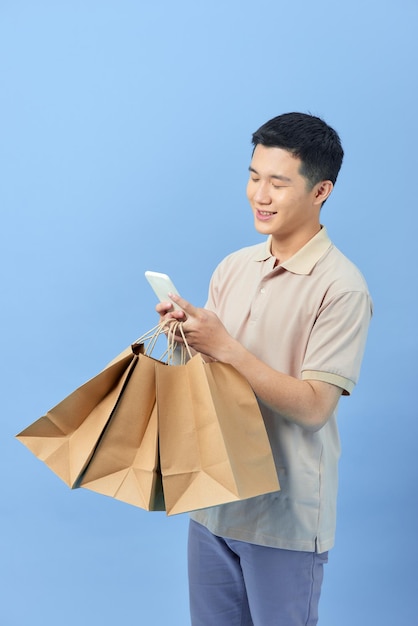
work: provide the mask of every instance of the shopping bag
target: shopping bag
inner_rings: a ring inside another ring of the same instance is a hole
[[[155,401],[155,375],[154,360],[146,354],[148,349],[152,351],[157,339],[163,330],[163,326],[159,325],[147,333],[119,355],[101,372],[76,390],[41,418],[17,435],[17,439],[25,445],[54,472],[72,488],[85,487],[126,501],[149,510],[164,510],[158,452],[158,431]]]
[[[147,510],[165,510],[164,499],[159,462],[157,408],[155,402],[155,360],[145,354],[139,353],[119,401],[95,449],[94,454],[79,479],[78,486],[86,488]]]
[[[205,363],[201,355],[196,353],[186,364],[168,367],[156,361],[156,400],[158,411],[161,468],[166,510],[169,515],[226,503],[280,490],[277,472],[263,418],[253,391],[248,382],[230,365],[219,362]]]
[[[201,355],[192,355],[184,336],[179,365],[174,365],[176,345],[174,338],[178,329],[182,334],[182,326],[176,322],[167,327],[163,324],[150,331],[118,356],[99,374],[83,385],[16,437],[72,488],[83,487],[149,510],[165,510],[170,515],[251,497],[280,489],[265,426],[254,393],[246,380],[231,366],[221,363],[205,363]],[[152,353],[158,337],[167,330],[168,336],[166,361],[154,359]]]

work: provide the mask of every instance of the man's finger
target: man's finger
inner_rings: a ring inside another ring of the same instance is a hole
[[[169,293],[168,296],[169,294],[170,299],[174,301],[184,312],[190,316],[192,316],[196,314],[197,310],[197,308],[187,301],[180,296],[176,294]]]
[[[172,303],[168,301],[164,301],[157,304],[155,308],[156,308],[156,311],[160,314],[164,314],[173,309],[173,305]]]

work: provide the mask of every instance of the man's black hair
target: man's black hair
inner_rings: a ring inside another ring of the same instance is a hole
[[[342,162],[344,154],[338,134],[320,118],[309,114],[293,112],[280,115],[263,124],[252,136],[252,142],[255,148],[259,144],[268,147],[276,147],[286,150],[301,160],[300,174],[306,178],[311,188],[320,181],[329,180],[334,184],[337,178]]]

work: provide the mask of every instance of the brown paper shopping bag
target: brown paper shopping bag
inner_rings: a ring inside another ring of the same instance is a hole
[[[25,445],[70,487],[74,487],[81,473],[89,460],[104,429],[126,381],[135,356],[130,348],[124,352],[99,374],[77,389],[57,405],[17,435],[17,439]]]
[[[159,325],[118,356],[98,375],[79,388],[16,437],[72,488],[84,487],[148,510],[166,510],[169,515],[220,504],[278,490],[279,484],[265,427],[254,393],[245,379],[231,366],[220,363],[205,363],[200,355],[191,356],[186,364],[183,350],[179,365],[173,365],[175,324],[169,332],[167,362],[152,358],[151,354],[157,338],[164,330],[164,325]]]
[[[140,353],[130,373],[129,380],[98,443],[93,456],[79,480],[78,486],[115,498],[147,510],[165,510],[159,461],[157,408],[155,402],[155,360],[149,356]]]
[[[152,348],[163,328],[158,325],[117,357],[99,374],[80,387],[42,417],[20,433],[16,437],[72,488],[82,486],[131,503],[146,509],[164,510],[158,452],[157,416],[155,402],[155,375],[154,360],[144,353],[144,341]]]
[[[167,514],[174,514],[252,497],[280,489],[270,445],[262,416],[255,396],[248,382],[230,365],[218,362],[206,363],[198,353],[184,365],[165,367],[161,364],[156,363],[156,381],[160,444],[160,458]]]

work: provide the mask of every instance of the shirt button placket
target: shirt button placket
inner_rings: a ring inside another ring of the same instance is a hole
[[[256,293],[251,309],[251,322],[254,323],[258,319],[260,310],[262,310],[264,306],[264,298],[267,291],[266,287],[262,283]]]

